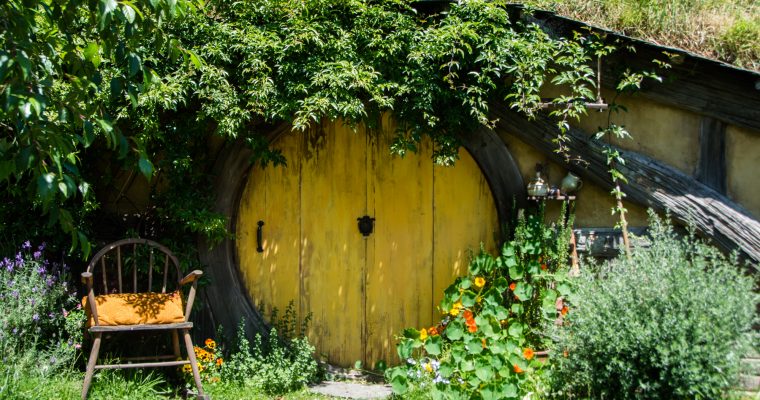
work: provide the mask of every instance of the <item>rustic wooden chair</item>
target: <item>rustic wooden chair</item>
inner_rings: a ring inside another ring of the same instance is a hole
[[[192,341],[189,331],[194,323],[188,321],[196,292],[198,279],[203,273],[196,269],[182,279],[178,260],[169,249],[153,241],[145,239],[124,239],[107,245],[94,256],[81,276],[87,287],[87,297],[83,300],[88,316],[88,329],[94,341],[87,365],[82,392],[82,399],[86,399],[95,369],[114,369],[176,366],[190,364],[200,399],[204,396]],[[121,358],[127,363],[97,364],[98,354],[104,334],[123,332],[150,331],[154,330],[171,332],[174,355]],[[180,360],[179,331],[183,336],[189,360]],[[184,310],[181,288],[192,283]],[[167,292],[169,277],[176,273],[176,285],[173,292]],[[102,284],[102,292],[96,295],[94,287],[96,281]],[[131,273],[131,285],[123,280],[122,271],[125,277]],[[103,275],[98,279],[94,278],[94,274]],[[154,281],[154,271],[159,279]],[[160,291],[154,291],[154,283]],[[131,362],[153,360],[155,362]],[[158,257],[158,265],[153,263]],[[143,278],[147,274],[147,283]]]

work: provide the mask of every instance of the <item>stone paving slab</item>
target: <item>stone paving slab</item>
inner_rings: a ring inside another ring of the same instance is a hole
[[[353,399],[385,399],[391,395],[392,391],[389,385],[373,384],[368,384],[351,382],[326,381],[317,385],[310,387],[309,391],[321,394],[335,397]]]

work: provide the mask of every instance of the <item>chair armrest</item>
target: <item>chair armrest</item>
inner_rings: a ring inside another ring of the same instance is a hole
[[[93,287],[93,274],[90,272],[83,272],[81,275],[82,282],[87,284],[87,302],[90,307],[93,320],[95,326],[99,325],[99,320]]]
[[[92,284],[93,280],[93,274],[90,272],[82,272],[81,275],[81,279],[82,283],[88,284]]]
[[[181,280],[179,284],[182,286],[195,281],[201,276],[203,275],[203,272],[199,270],[195,270],[191,272]]]

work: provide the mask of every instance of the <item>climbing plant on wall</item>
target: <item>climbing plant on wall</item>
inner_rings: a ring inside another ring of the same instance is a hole
[[[530,115],[539,109],[541,87],[551,82],[567,88],[559,124],[563,127],[586,111],[580,104],[595,97],[594,53],[582,36],[555,39],[527,19],[529,12],[500,1],[471,1],[451,4],[436,12],[418,12],[409,0],[354,1],[350,0],[270,0],[251,2],[212,0],[202,5],[186,1],[117,2],[110,0],[87,2],[57,0],[49,3],[12,1],[0,7],[4,21],[20,21],[0,35],[0,86],[5,92],[0,115],[0,184],[7,188],[6,197],[28,199],[79,242],[86,238],[69,210],[80,209],[99,173],[91,168],[105,150],[125,160],[125,166],[151,177],[161,174],[168,184],[155,186],[158,192],[173,191],[174,206],[158,207],[189,231],[219,238],[225,228],[220,216],[207,212],[209,203],[196,193],[207,189],[210,178],[203,145],[210,135],[243,140],[263,162],[285,160],[268,149],[264,135],[275,124],[287,122],[298,132],[325,118],[373,124],[383,112],[393,112],[400,128],[390,150],[401,156],[414,149],[425,136],[433,140],[435,163],[449,165],[455,162],[459,135],[494,123],[489,114],[490,101],[507,99],[509,106]],[[559,152],[566,137],[556,137]]]

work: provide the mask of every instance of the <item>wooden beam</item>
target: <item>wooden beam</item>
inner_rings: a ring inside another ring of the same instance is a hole
[[[699,161],[696,172],[696,179],[716,191],[724,195],[727,193],[727,176],[725,146],[725,136],[726,124],[719,120],[709,117],[703,117],[701,121],[700,130],[700,152]]]
[[[639,153],[619,149],[627,163],[620,169],[630,182],[622,187],[630,201],[650,207],[659,212],[670,211],[672,217],[680,223],[694,223],[698,232],[725,250],[739,250],[742,255],[756,262],[760,261],[760,222],[751,217],[748,211],[721,194],[680,171]],[[563,156],[555,152],[556,146],[551,140],[556,137],[558,130],[555,122],[547,116],[541,114],[534,120],[530,120],[501,103],[493,104],[493,117],[498,118],[497,127],[533,146],[554,161],[561,164],[591,181],[606,188],[612,187],[601,142],[590,139],[591,135],[572,127],[568,133],[571,139],[567,143],[571,153],[582,157],[590,164],[585,168],[567,164]]]

